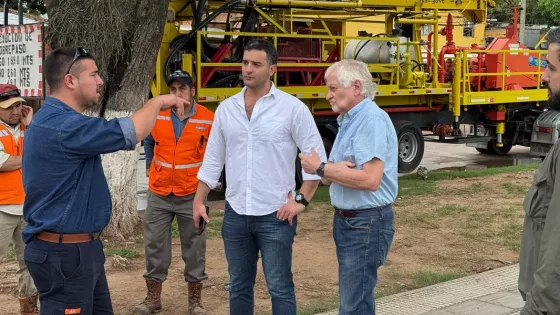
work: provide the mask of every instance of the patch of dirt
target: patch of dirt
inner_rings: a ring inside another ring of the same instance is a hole
[[[385,266],[380,269],[379,282],[377,293],[383,295],[416,288],[415,273],[422,271],[429,271],[462,274],[476,273],[517,262],[523,215],[522,205],[524,194],[530,185],[533,172],[520,172],[513,174],[505,174],[487,177],[446,180],[437,183],[437,193],[429,196],[399,197],[395,205],[396,220],[395,224],[396,234]],[[297,234],[293,250],[293,270],[299,307],[322,301],[332,302],[338,299],[338,267],[332,233],[332,213],[329,205],[314,203],[309,210],[300,215]],[[121,268],[118,263],[110,264],[108,256],[106,267],[114,306],[115,314],[128,314],[132,307],[143,300],[146,292],[143,276],[144,264],[142,243],[128,244],[140,253],[140,257],[128,260],[126,268]],[[227,267],[222,239],[212,237],[207,244],[207,272],[209,276],[203,291],[203,303],[210,314],[228,314],[228,294],[226,288],[228,281]],[[187,307],[187,291],[183,276],[183,264],[180,254],[179,240],[174,238],[173,261],[163,291],[163,314],[185,314]],[[8,293],[17,283],[15,276],[17,265],[13,260],[0,264],[0,286],[6,294],[0,294],[1,314],[17,314],[18,302]],[[255,288],[256,314],[271,314],[271,305],[260,263]],[[213,202],[212,209],[223,209],[223,202]],[[120,245],[107,244],[116,248]]]

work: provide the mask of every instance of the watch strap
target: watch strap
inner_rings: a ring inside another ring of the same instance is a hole
[[[324,177],[324,168],[326,164],[327,163],[322,162],[316,172],[318,176],[323,177]]]
[[[302,204],[307,207],[309,204],[309,203],[305,198],[305,197],[302,193],[298,193],[296,196],[295,201],[298,203]]]

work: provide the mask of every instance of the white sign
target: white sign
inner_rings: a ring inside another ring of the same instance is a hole
[[[511,43],[508,45],[511,51],[516,51],[520,50],[519,48],[519,44],[517,43],[513,44],[515,43]],[[518,53],[510,53],[510,55],[518,55]]]
[[[43,75],[42,71],[43,51],[43,37],[41,24],[26,24],[28,25],[9,26],[0,28],[0,84],[11,84],[16,85],[20,90],[23,97],[43,97]]]

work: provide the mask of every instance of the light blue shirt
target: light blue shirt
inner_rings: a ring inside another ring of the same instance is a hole
[[[347,113],[338,117],[339,130],[328,161],[336,162],[349,161],[355,164],[357,169],[363,169],[364,164],[376,158],[384,162],[384,169],[381,183],[378,191],[359,190],[348,188],[336,183],[330,184],[330,195],[332,205],[338,208],[348,210],[355,210],[385,206],[394,203],[398,190],[398,142],[395,129],[387,113],[380,108],[370,99],[366,98]]]

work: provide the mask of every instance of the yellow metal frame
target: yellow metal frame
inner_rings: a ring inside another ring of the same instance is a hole
[[[202,36],[205,35],[233,36],[262,37],[272,38],[276,46],[279,38],[318,39],[334,42],[340,42],[339,53],[343,57],[346,44],[346,41],[354,39],[358,40],[375,41],[390,41],[396,43],[397,53],[399,57],[401,45],[407,45],[406,61],[404,63],[404,68],[410,70],[410,53],[409,51],[411,46],[419,46],[421,43],[413,42],[402,42],[399,38],[393,37],[374,38],[368,37],[358,37],[321,35],[262,33],[221,32],[201,31],[197,33],[197,47],[202,48]],[[449,89],[439,89],[429,86],[421,88],[400,88],[402,85],[401,80],[403,79],[410,81],[411,71],[404,70],[404,75],[400,75],[402,67],[397,63],[393,64],[369,64],[370,72],[377,73],[391,73],[393,78],[393,84],[378,85],[378,90],[381,95],[412,95],[443,94],[448,93]],[[197,87],[198,95],[203,95],[202,103],[225,99],[239,92],[242,88],[203,88],[201,85],[201,78],[197,79]],[[292,94],[296,95],[301,99],[310,99],[321,98],[317,94],[326,94],[326,87],[322,86],[294,87],[289,87],[277,86],[280,88]],[[241,67],[241,63],[218,63],[202,62],[200,57],[201,53],[197,51],[196,70],[196,74],[201,74],[205,68],[212,67],[236,67],[240,71]],[[332,63],[279,63],[277,68],[288,67],[301,68],[318,67],[325,68],[329,67]],[[272,81],[277,84],[276,78]],[[317,93],[318,89],[323,91]]]
[[[239,92],[242,88],[201,88],[201,74],[204,69],[210,67],[229,67],[241,69],[241,63],[219,63],[201,62],[202,36],[206,35],[260,37],[270,37],[276,47],[280,39],[292,38],[307,39],[311,38],[322,40],[322,52],[330,51],[339,43],[339,54],[343,58],[346,45],[351,40],[371,40],[391,41],[396,44],[398,62],[394,64],[369,64],[369,68],[372,73],[380,73],[389,84],[378,84],[376,102],[381,106],[430,106],[434,103],[439,104],[448,104],[454,116],[458,119],[461,107],[476,105],[496,105],[520,102],[541,102],[548,98],[547,90],[539,87],[534,89],[517,91],[504,90],[505,77],[515,75],[536,75],[539,82],[542,74],[540,63],[543,51],[531,50],[531,54],[537,53],[539,62],[537,72],[507,73],[504,68],[500,73],[470,73],[468,69],[468,55],[481,53],[477,50],[458,52],[455,59],[456,69],[453,83],[439,83],[439,46],[438,24],[440,20],[439,13],[451,11],[460,12],[468,19],[475,22],[484,21],[489,0],[471,1],[453,1],[449,2],[420,0],[353,0],[341,2],[304,0],[252,0],[250,4],[270,26],[271,33],[214,32],[200,31],[196,33],[197,49],[194,55],[187,54],[182,56],[184,70],[191,71],[196,79],[198,101],[212,108],[221,101]],[[419,42],[403,42],[398,38],[379,38],[337,35],[330,27],[335,24],[381,14],[386,16],[385,23],[388,34],[393,29],[392,19],[403,13],[407,16],[398,19],[398,23],[413,25],[414,40],[420,40],[420,25],[430,25],[434,33],[432,47],[435,47],[432,54],[431,82],[422,86],[416,85],[426,81],[424,72],[412,72],[411,49],[415,50],[418,57],[422,56]],[[180,33],[174,23],[166,23],[151,89],[153,96],[169,92],[163,80],[163,62],[169,51],[169,43]],[[330,105],[324,99],[327,93],[326,86],[278,86],[283,90],[301,99],[312,109],[330,109]],[[479,76],[502,76],[502,89],[496,91],[470,92],[470,79]],[[318,28],[314,27],[312,35],[291,34],[294,21],[309,21],[320,23]],[[278,63],[279,70],[283,67],[314,67],[327,68],[331,63],[291,63]],[[210,1],[207,6],[210,10],[222,5],[224,1]],[[173,0],[170,7],[175,11],[186,2]],[[401,63],[401,45],[406,45],[405,60]],[[512,51],[494,51],[490,53],[501,53],[505,55]],[[313,10],[315,6],[332,10]],[[277,74],[272,81],[277,84]],[[192,63],[193,56],[195,60],[193,70]]]

